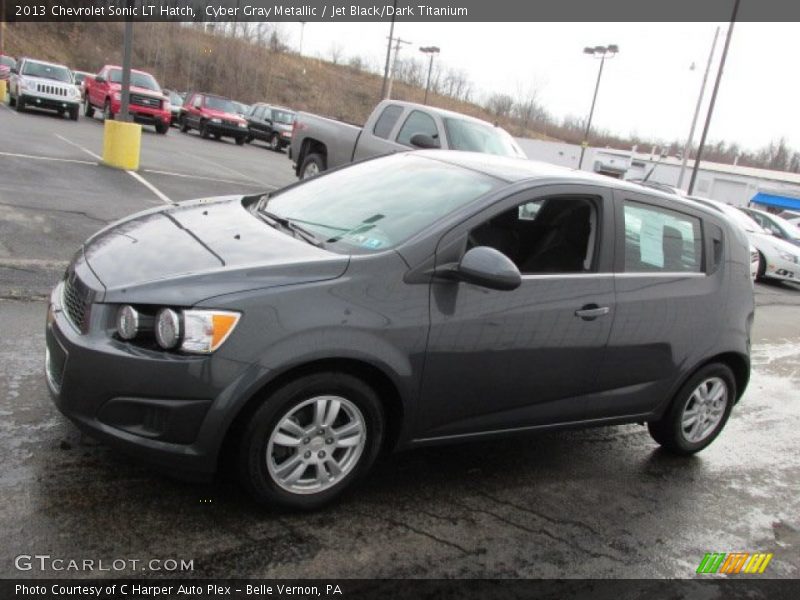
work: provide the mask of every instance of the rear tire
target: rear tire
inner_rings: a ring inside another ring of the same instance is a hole
[[[94,114],[94,109],[88,99],[87,97],[84,102],[84,115],[88,118],[92,118]]]
[[[302,377],[285,385],[267,397],[249,420],[241,437],[238,454],[238,471],[242,482],[258,502],[276,504],[294,509],[313,510],[331,502],[367,473],[377,457],[383,441],[384,417],[381,403],[375,391],[360,379],[342,372],[322,372]]]
[[[314,153],[307,155],[302,164],[300,171],[300,179],[306,179],[317,175],[326,169],[324,157],[319,154]]]
[[[281,144],[279,135],[277,133],[273,133],[269,141],[270,149],[276,152],[281,152]]]
[[[705,448],[717,437],[724,427],[729,417],[736,398],[736,387],[734,375],[727,365],[720,363],[711,363],[698,370],[679,390],[669,408],[660,420],[648,423],[649,434],[666,450],[674,454],[683,455],[691,455]]]

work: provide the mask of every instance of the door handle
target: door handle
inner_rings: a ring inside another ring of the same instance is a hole
[[[575,316],[587,321],[593,320],[601,316],[607,315],[610,311],[610,307],[601,307],[596,304],[587,304],[580,309],[575,311]]]

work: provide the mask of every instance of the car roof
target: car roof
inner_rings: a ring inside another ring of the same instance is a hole
[[[414,108],[437,114],[443,117],[455,118],[482,124],[491,127],[496,127],[502,129],[501,127],[494,125],[490,122],[480,118],[449,110],[428,105],[405,101],[391,99],[383,101],[388,105],[391,104],[410,108]]]
[[[107,69],[117,69],[121,70],[122,68],[121,66],[117,65],[106,65],[102,68]],[[130,72],[134,72],[148,75],[153,76],[151,73],[137,69],[132,68]]]
[[[542,180],[555,178],[577,183],[584,183],[612,189],[621,190],[662,198],[712,215],[716,214],[713,210],[692,198],[681,196],[631,182],[595,173],[524,158],[516,158],[473,152],[437,149],[412,151],[415,154],[482,173],[497,179],[511,183],[540,179]]]

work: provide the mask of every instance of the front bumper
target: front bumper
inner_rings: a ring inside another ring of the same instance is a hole
[[[35,107],[44,109],[57,110],[78,110],[80,103],[79,98],[70,99],[63,97],[53,97],[44,95],[34,94],[27,92],[20,92],[19,98],[25,106]]]
[[[771,278],[800,283],[800,264],[777,257],[767,259],[767,263],[765,271],[765,276]]]
[[[172,117],[171,112],[167,111],[157,110],[136,105],[130,104],[129,107],[129,111],[135,122],[150,125],[161,123],[169,125]]]
[[[214,356],[182,356],[127,344],[112,337],[114,306],[92,303],[83,334],[72,322],[63,305],[63,282],[52,291],[46,327],[46,381],[56,407],[82,430],[110,445],[183,479],[208,480],[216,470],[217,458],[227,428],[237,409],[250,396],[248,383],[257,380],[262,374],[257,368]]]
[[[245,137],[250,134],[247,127],[239,127],[235,125],[231,125],[226,123],[215,123],[210,121],[206,121],[207,130],[213,135],[221,135],[219,136],[238,138]]]

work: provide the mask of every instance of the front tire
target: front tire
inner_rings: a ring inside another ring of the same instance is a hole
[[[726,424],[736,398],[736,384],[731,368],[721,363],[712,363],[700,369],[684,384],[676,395],[670,407],[660,420],[648,423],[648,429],[654,440],[671,453],[681,455],[691,455],[707,447],[719,434]]]
[[[103,114],[104,120],[110,121],[114,120],[114,114],[111,107],[111,102],[108,100],[105,101]]]
[[[84,115],[88,118],[92,118],[94,114],[94,109],[88,99],[87,97],[84,102]]]
[[[342,372],[323,372],[302,377],[285,385],[266,398],[247,424],[239,446],[238,461],[240,479],[257,501],[297,509],[315,509],[333,501],[368,471],[378,455],[383,440],[384,416],[380,401],[374,390],[360,379]]]
[[[208,127],[205,121],[201,121],[199,128],[199,132],[202,139],[208,139],[210,135],[209,130],[208,132]]]
[[[163,135],[167,133],[169,129],[170,126],[168,124],[158,123],[155,125],[155,129],[158,134]]]
[[[180,129],[181,133],[186,133],[189,131],[189,127],[186,116],[182,115],[179,119]]]
[[[240,136],[235,138],[235,143],[240,146],[244,145],[246,141],[246,137],[244,137]]]
[[[759,250],[759,260],[756,278],[757,281],[761,281],[765,279],[766,267],[766,260],[763,254]]]
[[[16,103],[16,100],[14,96],[9,92],[8,97],[8,103],[9,107],[15,107]]]
[[[325,170],[325,159],[320,154],[312,153],[305,158],[302,164],[300,172],[300,179],[306,179],[317,175]]]
[[[70,120],[74,121],[78,121],[79,117],[79,109],[76,105],[76,107],[70,109],[69,112],[69,116]]]
[[[21,97],[20,99],[18,96],[15,100],[15,106],[16,112],[21,113],[25,111],[25,107],[24,102]]]

